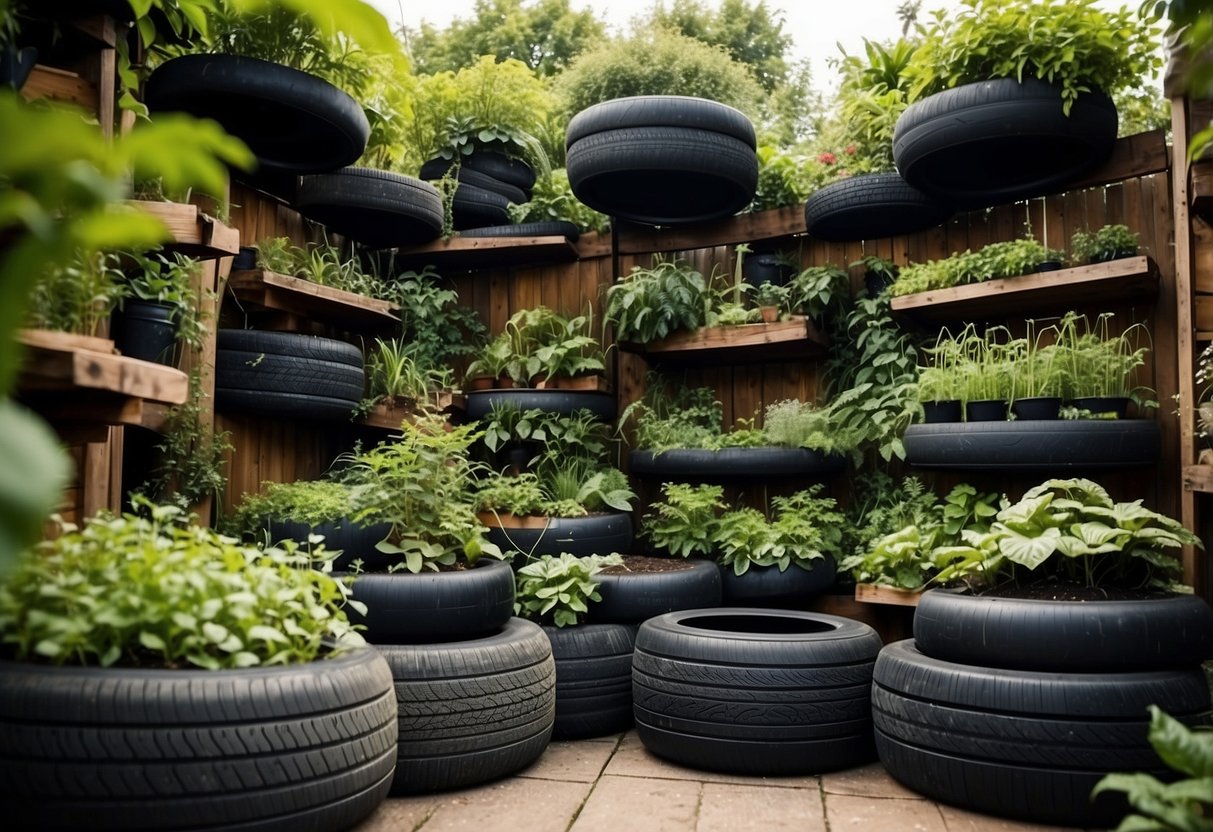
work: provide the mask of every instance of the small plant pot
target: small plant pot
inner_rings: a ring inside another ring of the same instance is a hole
[[[1061,403],[1060,397],[1026,397],[1015,400],[1011,405],[1011,410],[1018,420],[1058,420]]]
[[[255,247],[245,246],[241,246],[236,256],[233,260],[231,267],[233,271],[244,270],[252,270],[256,268],[258,251]]]
[[[498,379],[488,376],[479,376],[467,380],[465,387],[469,390],[486,390],[493,389],[496,385]]]
[[[776,306],[762,306],[760,309],[761,318],[764,323],[776,323],[779,319],[779,308]]]
[[[869,298],[874,298],[879,296],[886,291],[889,286],[894,282],[895,278],[880,273],[868,271],[864,276],[864,280],[867,294]]]
[[[1006,421],[1007,417],[1007,402],[999,400],[979,400],[965,403],[965,421],[970,422]]]
[[[115,311],[113,318],[114,341],[117,348],[125,356],[175,367],[177,361],[177,325],[173,320],[174,306],[151,301],[127,300],[121,310]]]
[[[1036,272],[1044,272],[1061,270],[1063,266],[1062,262],[1058,260],[1049,260],[1037,264],[1036,268]]]
[[[512,378],[507,375],[503,375],[496,378],[494,386],[495,389],[512,389],[517,386]]]
[[[944,401],[922,402],[925,423],[954,423],[962,421],[963,414],[962,405],[959,400],[942,400]]]
[[[16,91],[20,91],[28,79],[37,62],[39,51],[34,47],[15,48],[11,45],[0,49],[0,86],[6,86]]]
[[[1072,405],[1076,408],[1089,411],[1092,415],[1114,414],[1117,419],[1128,419],[1129,397],[1083,397],[1072,400]]]
[[[1136,256],[1138,249],[1135,248],[1131,249],[1121,249],[1099,252],[1092,257],[1092,263],[1106,262]]]

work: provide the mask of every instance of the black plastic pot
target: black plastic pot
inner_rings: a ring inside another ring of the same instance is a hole
[[[794,266],[784,263],[778,253],[768,252],[759,252],[747,255],[742,263],[743,275],[748,283],[754,286],[759,286],[766,282],[776,286],[785,286],[798,271]]]
[[[1018,420],[1053,420],[1059,418],[1059,414],[1061,403],[1060,397],[1026,397],[1015,400],[1011,405],[1011,410]]]
[[[1138,252],[1137,248],[1131,249],[1122,249],[1100,252],[1093,256],[1091,261],[1094,263],[1101,262],[1106,262],[1136,256]]]
[[[867,271],[864,276],[864,280],[867,294],[869,298],[874,298],[880,295],[895,281],[895,277],[875,272]]]
[[[1126,397],[1083,397],[1072,400],[1072,405],[1076,408],[1089,411],[1093,414],[1115,413],[1117,419],[1128,419],[1128,408],[1131,400]]]
[[[960,400],[952,400],[926,402],[922,403],[925,423],[942,423],[961,422],[963,417],[963,410]]]
[[[15,91],[20,91],[27,80],[37,62],[38,56],[38,50],[33,47],[16,48],[11,45],[0,49],[0,86],[9,86]]]
[[[238,253],[234,259],[231,267],[233,271],[242,270],[251,270],[256,268],[258,251],[255,247],[247,246],[241,246]]]
[[[1056,271],[1062,269],[1063,265],[1061,261],[1055,260],[1039,262],[1036,267],[1036,272]]]
[[[122,355],[171,366],[176,366],[177,325],[173,320],[175,306],[152,301],[126,300],[121,310],[115,311],[113,317],[114,329],[113,336],[116,346]]]
[[[970,422],[993,421],[1005,421],[1007,417],[1007,402],[999,400],[979,400],[965,403],[965,421]]]

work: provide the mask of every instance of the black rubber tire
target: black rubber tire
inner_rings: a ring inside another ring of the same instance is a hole
[[[390,532],[390,524],[384,523],[362,526],[346,520],[322,523],[312,527],[296,521],[266,518],[263,534],[268,534],[270,542],[275,543],[284,540],[293,540],[306,547],[310,535],[322,535],[325,548],[330,551],[340,550],[341,554],[333,560],[333,569],[339,571],[347,569],[356,560],[361,560],[365,569],[386,569],[388,565],[398,561],[398,556],[384,554],[375,548],[376,544],[385,539]]]
[[[877,173],[851,177],[829,184],[810,195],[805,204],[806,229],[811,237],[829,241],[853,241],[884,238],[917,232],[946,222],[954,211],[947,202],[931,197],[908,184],[897,173]]]
[[[244,830],[335,830],[353,827],[387,796],[397,747],[396,704],[388,665],[374,649],[358,649],[333,659],[297,665],[219,671],[52,667],[0,662],[0,804],[9,829],[122,830],[238,828]]]
[[[625,625],[588,623],[566,628],[542,627],[551,642],[556,674],[556,700],[553,739],[562,740],[582,739],[621,732],[631,727],[633,720],[632,697],[632,659],[636,629]]]
[[[630,550],[633,538],[633,526],[630,513],[607,513],[573,518],[549,518],[545,528],[503,528],[489,524],[487,538],[504,552],[518,552],[530,557],[555,556],[566,553],[580,557],[626,552]]]
[[[456,176],[458,182],[498,194],[514,204],[524,204],[529,198],[524,191],[512,184],[501,181],[489,175],[461,165]],[[422,180],[432,181],[442,179],[453,163],[447,159],[438,158],[427,161],[420,169],[418,175]]]
[[[666,95],[624,97],[607,101],[583,109],[570,120],[566,132],[566,149],[585,137],[615,129],[638,127],[673,127],[688,128],[718,133],[738,139],[752,149],[756,148],[756,135],[751,121],[744,113],[720,102],[695,97]]]
[[[608,570],[597,574],[600,601],[591,605],[587,618],[590,622],[609,622],[627,624],[639,624],[648,619],[665,613],[687,609],[719,607],[722,600],[720,571],[714,562],[694,559],[677,562],[681,569],[663,572],[633,572]],[[625,556],[625,563],[634,556]]]
[[[293,420],[321,422],[345,422],[351,420],[359,403],[359,399],[345,399],[303,394],[281,393],[268,393],[252,390],[216,387],[214,395],[217,412],[236,414],[245,413]]]
[[[678,127],[628,127],[592,134],[571,144],[567,153],[566,168],[572,192],[579,200],[594,209],[615,217],[656,225],[674,225],[694,223],[729,216],[745,208],[753,198],[757,184],[758,170],[755,150],[739,139],[718,133]]]
[[[660,478],[668,480],[717,480],[724,481],[752,478],[790,477],[825,478],[842,470],[845,460],[841,455],[826,455],[806,449],[775,447],[749,447],[718,450],[676,449],[658,452],[635,450],[629,453],[629,471],[637,476]]]
[[[580,409],[587,409],[603,421],[613,421],[617,414],[617,403],[615,395],[593,391],[549,389],[517,388],[467,392],[466,397],[466,413],[469,420],[480,420],[489,415],[496,402],[511,403],[523,410],[535,408],[548,412],[567,416]]]
[[[217,349],[248,352],[258,355],[294,357],[343,364],[361,369],[364,364],[363,354],[358,347],[343,341],[294,333],[223,328],[217,332]]]
[[[922,655],[911,639],[890,644],[879,655],[874,672],[873,716],[880,759],[895,779],[926,796],[987,814],[1055,824],[1101,827],[1115,825],[1126,807],[1111,797],[1088,801],[1094,784],[1110,771],[1145,768],[1161,775],[1165,770],[1161,763],[1143,764],[1153,757],[1148,741],[1148,705],[1154,704],[1191,725],[1208,722],[1209,687],[1200,668],[1132,673],[1048,673],[986,668],[943,661]]]
[[[915,466],[955,470],[980,470],[1048,473],[1054,476],[1072,476],[1074,471],[1092,471],[1151,466],[1157,463],[1161,450],[1160,432],[1156,421],[1142,419],[1108,420],[1080,420],[1018,421],[925,424],[908,426],[904,438],[907,462]]]
[[[216,351],[215,368],[215,384],[226,389],[318,395],[356,401],[362,398],[366,388],[365,372],[361,366],[355,367],[348,364],[289,355],[220,349]]]
[[[368,609],[366,617],[351,609],[346,609],[351,622],[366,625],[363,636],[373,644],[420,644],[467,640],[492,634],[501,629],[513,616],[515,585],[513,571],[508,563],[483,557],[472,569],[444,572],[424,571],[417,574],[401,571],[390,573],[363,573],[351,579],[352,597],[366,604]]]
[[[776,566],[751,566],[743,575],[737,575],[731,567],[719,566],[723,602],[724,606],[748,606],[801,608],[815,597],[829,590],[835,582],[836,568],[834,558],[828,556],[823,559],[814,561],[811,569],[807,570],[793,564],[781,573]]]
[[[855,766],[873,757],[869,702],[872,668],[881,644],[878,634],[864,623],[836,616],[787,610],[712,608],[669,613],[646,620],[638,631],[633,662],[633,694],[637,732],[644,745],[655,754],[689,767],[754,775],[810,774]]]
[[[460,183],[456,188],[452,203],[452,219],[455,230],[465,230],[479,227],[501,225],[509,222],[508,200],[500,195],[472,185]]]
[[[899,118],[894,131],[893,152],[898,171],[908,183],[927,193],[948,199],[961,208],[980,208],[1047,194],[1097,168],[1108,158],[1115,144],[1118,122],[1116,107],[1104,92],[1081,93],[1066,117],[1059,88],[1039,80],[1006,78],[968,84],[932,95],[910,105]]]
[[[433,186],[421,180],[385,171],[356,167],[348,167],[333,173],[301,177],[293,207],[308,217],[371,248],[386,248],[426,243],[440,236],[443,226],[443,206],[441,196]]]
[[[289,67],[250,57],[221,54],[194,54],[175,58],[157,67],[147,79],[143,100],[152,113],[180,111],[217,121],[226,132],[244,141],[258,158],[260,170],[299,173],[318,173],[331,171],[353,163],[364,153],[371,129],[362,107],[347,93],[316,76]]]
[[[936,589],[923,593],[915,613],[913,627],[918,649],[927,656],[957,663],[1038,671],[1085,672],[1137,671],[1194,667],[1213,655],[1213,608],[1197,595],[1178,595],[1154,599],[1075,602],[977,596]]]
[[[490,176],[499,181],[515,186],[525,193],[528,201],[536,180],[536,175],[533,169],[527,162],[493,151],[478,150],[462,158],[461,166]]]
[[[392,670],[399,707],[399,742],[395,777],[390,791],[394,794],[416,794],[460,788],[494,780],[526,767],[541,755],[551,738],[556,706],[556,675],[550,642],[538,624],[512,617],[498,634],[475,640],[416,646],[381,645],[380,649]]]
[[[507,225],[487,226],[475,229],[469,229],[458,235],[464,237],[529,237],[562,236],[574,243],[580,238],[580,231],[577,226],[570,222],[564,221],[549,221],[547,222],[536,222]]]

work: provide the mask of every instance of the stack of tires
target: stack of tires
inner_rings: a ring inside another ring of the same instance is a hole
[[[549,640],[540,626],[513,616],[514,576],[508,563],[484,558],[474,568],[445,572],[362,573],[352,580],[353,597],[367,606],[365,618],[351,611],[351,621],[365,625],[364,637],[378,648],[391,668],[398,706],[399,742],[392,794],[414,794],[461,788],[498,779],[528,766],[542,754],[551,739],[555,710],[555,669]]]
[[[215,365],[215,401],[217,410],[228,413],[245,413],[312,421],[348,421],[365,392],[364,357],[358,348],[343,341],[293,333],[230,329],[219,329]]]
[[[971,596],[944,589],[924,593],[913,622],[915,639],[888,644],[877,659],[871,695],[877,750],[887,770],[906,786],[932,798],[983,813],[1044,823],[1092,827],[1114,826],[1128,809],[1120,794],[1104,793],[1091,801],[1092,788],[1107,773],[1145,771],[1166,778],[1167,770],[1147,741],[1151,703],[1189,725],[1209,723],[1210,689],[1199,663],[1213,653],[1213,610],[1198,596],[1178,596],[1150,599],[1076,602]]]
[[[745,114],[718,102],[683,96],[636,96],[607,101],[585,109],[571,119],[566,134],[566,167],[573,194],[589,207],[615,217],[652,225],[688,224],[729,216],[745,208],[752,201],[757,186],[758,172],[755,131]]]
[[[478,150],[460,159],[457,167],[453,161],[441,158],[431,159],[422,165],[419,175],[422,180],[439,180],[452,171],[457,182],[452,204],[452,218],[455,229],[460,230],[508,226],[510,219],[508,208],[510,204],[522,204],[529,201],[535,180],[534,170],[525,162],[494,151]]]

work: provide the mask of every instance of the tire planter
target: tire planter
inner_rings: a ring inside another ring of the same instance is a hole
[[[473,186],[502,196],[510,203],[523,204],[529,199],[522,189],[512,184],[505,182],[461,164],[455,178],[459,183]],[[419,170],[419,178],[430,181],[442,179],[453,163],[443,158],[429,159]]]
[[[462,167],[480,172],[502,182],[513,185],[523,191],[528,200],[536,180],[536,175],[532,167],[524,161],[493,151],[479,149],[462,159]]]
[[[929,194],[950,200],[962,208],[979,208],[1044,195],[1098,167],[1109,157],[1116,139],[1118,119],[1115,106],[1107,95],[1097,91],[1081,93],[1066,116],[1058,87],[1038,80],[1005,78],[974,83],[937,93],[910,105],[899,118],[894,131],[893,152],[898,171],[909,184]]]
[[[550,642],[541,628],[527,620],[512,618],[498,634],[479,639],[431,645],[384,645],[379,648],[392,670],[399,709],[399,740],[395,775],[391,787],[392,794],[417,794],[465,787],[494,780],[524,768],[540,756],[548,744],[553,729],[556,695],[555,669]]]
[[[509,199],[499,194],[462,181],[457,185],[452,202],[452,219],[455,230],[464,230],[487,226],[495,226],[510,223]]]
[[[532,522],[525,526],[509,526],[509,519],[503,518],[505,526],[495,525],[494,519],[488,522],[487,538],[506,552],[518,552],[537,557],[566,553],[581,557],[591,555],[605,555],[630,551],[633,538],[633,526],[630,513],[608,513],[569,518],[523,518]]]
[[[659,756],[693,768],[757,775],[809,774],[852,767],[873,758],[869,699],[872,669],[881,641],[873,628],[854,620],[823,614],[782,610],[716,608],[674,612],[650,619],[639,627],[633,661],[633,695],[637,732],[646,749]]]
[[[744,574],[736,575],[732,567],[720,566],[723,605],[746,607],[750,606],[799,607],[815,596],[827,591],[834,583],[836,576],[836,565],[832,556],[813,562],[813,568],[807,570],[793,564],[782,572],[775,566],[750,566]]]
[[[959,470],[1007,470],[1047,473],[1058,477],[1067,471],[1113,470],[1122,468],[1150,466],[1158,462],[1161,446],[1158,424],[1152,420],[1058,420],[910,425],[905,434],[906,461],[915,466]]]
[[[580,739],[621,732],[631,727],[633,720],[632,691],[632,659],[636,631],[634,627],[617,624],[587,624],[564,628],[542,627],[551,644],[556,676],[555,713],[553,739],[562,740]]]
[[[433,186],[420,180],[385,171],[356,167],[348,167],[336,172],[302,177],[299,183],[294,205],[303,215],[372,248],[385,248],[425,243],[439,238],[443,225],[442,197]]]
[[[496,403],[511,403],[523,410],[535,408],[548,412],[567,416],[580,409],[588,409],[603,421],[613,421],[617,414],[617,404],[614,395],[603,392],[554,389],[515,388],[474,391],[466,393],[466,407],[467,417],[472,420],[482,419],[489,415]]]
[[[637,96],[604,102],[580,112],[570,121],[566,139],[566,169],[573,194],[586,205],[613,216],[648,224],[669,225],[692,223],[728,216],[744,208],[753,198],[757,184],[757,162],[754,131],[748,119],[737,110],[716,102],[677,96]]]
[[[947,201],[932,197],[910,185],[896,173],[877,173],[851,177],[829,184],[810,195],[805,204],[806,227],[810,236],[827,241],[852,241],[883,238],[918,232],[945,223],[955,211]]]
[[[914,634],[918,648],[924,655],[950,662],[1027,670],[1066,672],[1140,671],[1173,668],[1193,668],[1213,655],[1213,608],[1199,596],[1183,595],[1149,599],[1077,602],[974,596],[951,590],[934,589],[922,594],[914,619]]]
[[[247,412],[265,415],[317,420],[348,420],[363,394],[365,382],[361,351],[352,345],[337,340],[292,333],[223,329],[218,332],[215,364],[216,384],[215,393],[216,409],[225,412]]]
[[[896,780],[928,797],[987,814],[1044,823],[1102,828],[1114,826],[1128,808],[1120,795],[1104,794],[1091,802],[1090,791],[1105,774],[1116,771],[1146,771],[1165,778],[1166,770],[1147,741],[1148,705],[1155,704],[1187,724],[1208,722],[1209,688],[1202,672],[1198,669],[1126,673],[1047,673],[976,667],[926,657],[908,640],[887,645],[875,662],[872,709],[880,760]]]
[[[398,562],[400,557],[379,552],[375,547],[377,543],[385,539],[390,532],[390,524],[384,523],[362,526],[347,520],[327,522],[312,526],[296,521],[266,518],[265,531],[273,543],[289,539],[306,546],[310,535],[323,535],[325,548],[329,550],[340,550],[342,554],[333,560],[333,570],[345,570],[355,560],[361,560],[365,569],[386,569],[391,563]]]
[[[532,237],[561,236],[575,243],[580,237],[580,229],[571,222],[563,221],[549,221],[547,222],[535,222],[510,225],[497,225],[465,230],[458,235],[464,237]]]
[[[334,658],[298,665],[215,671],[53,667],[0,662],[0,800],[9,828],[115,830],[230,828],[265,830],[338,830],[353,827],[385,798],[391,781],[397,743],[396,703],[388,664],[375,650],[359,649]]]
[[[613,567],[596,575],[601,601],[591,605],[587,618],[590,622],[609,622],[627,624],[639,624],[648,619],[669,612],[696,608],[719,607],[722,601],[721,572],[713,561],[693,560],[672,560],[680,568],[669,571],[616,571],[619,567]],[[625,555],[625,563],[632,560],[659,560]],[[672,561],[664,557],[662,561]]]
[[[178,326],[174,319],[177,306],[158,302],[127,299],[120,310],[115,310],[112,316],[112,335],[116,347],[122,355],[175,367]]]
[[[814,478],[823,478],[841,471],[845,461],[841,455],[826,455],[806,449],[775,447],[750,447],[746,448],[728,448],[716,451],[696,449],[673,449],[659,452],[635,450],[630,453],[630,472],[639,476],[659,477],[671,480],[726,480],[796,476]]]
[[[368,605],[365,617],[350,607],[346,612],[353,623],[365,625],[364,638],[376,645],[422,644],[471,639],[492,634],[500,630],[512,618],[515,586],[513,572],[507,562],[483,558],[471,569],[443,572],[425,571],[415,574],[403,571],[392,573],[361,573],[351,580],[352,598]]]
[[[260,170],[299,173],[317,173],[335,170],[356,161],[364,152],[370,133],[370,125],[360,105],[345,92],[318,77],[285,66],[249,57],[218,54],[201,54],[178,57],[161,65],[148,77],[144,101],[152,112],[180,111],[219,122],[226,132],[244,141],[258,159]]]

